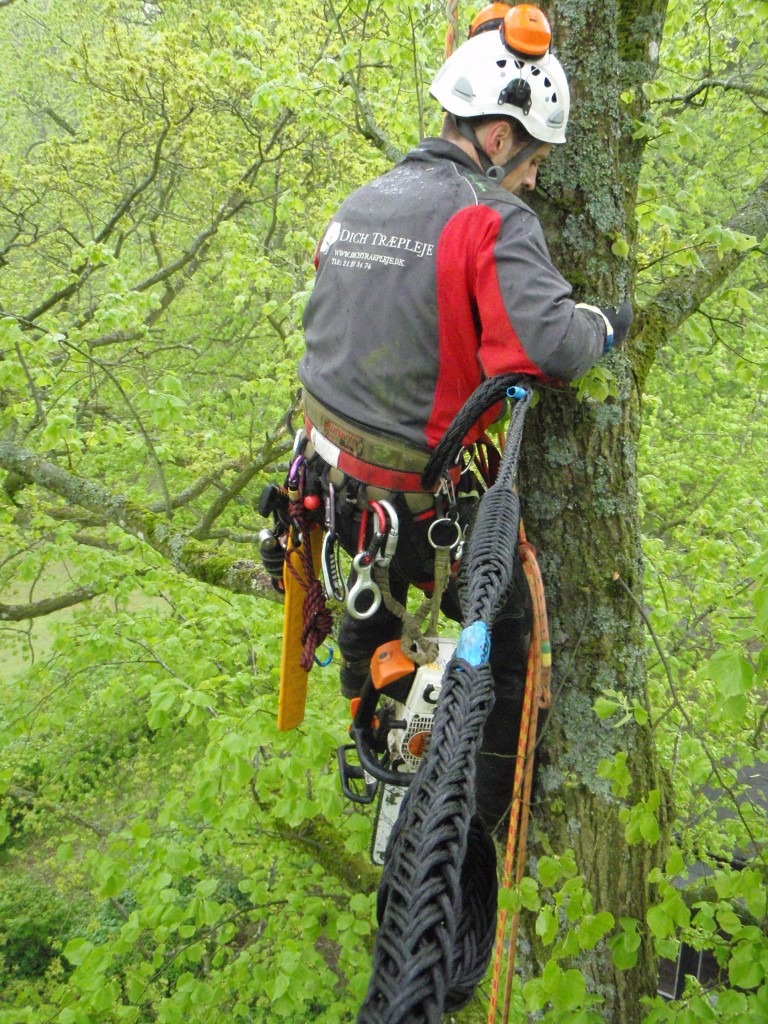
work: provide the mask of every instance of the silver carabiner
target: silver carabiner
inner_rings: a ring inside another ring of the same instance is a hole
[[[357,575],[357,579],[347,595],[346,602],[347,611],[351,617],[357,620],[365,620],[373,616],[380,606],[382,599],[380,588],[372,579],[373,563],[366,552],[360,552],[353,560],[352,567]],[[370,604],[362,610],[358,608],[357,603],[362,593],[370,596]]]
[[[291,464],[298,455],[302,454],[307,442],[307,436],[303,428],[299,428],[294,437],[291,458]]]
[[[460,538],[454,554],[455,561],[457,562],[461,559],[466,542],[467,526],[460,530]]]
[[[383,551],[376,560],[376,563],[384,568],[389,566],[396,550],[399,537],[399,518],[393,506],[389,501],[382,500],[377,503],[383,509],[386,514],[388,522],[388,528]]]
[[[321,564],[325,591],[327,596],[341,602],[345,600],[347,595],[346,582],[343,575],[338,550],[338,542],[336,536],[329,531],[324,536],[321,554]]]

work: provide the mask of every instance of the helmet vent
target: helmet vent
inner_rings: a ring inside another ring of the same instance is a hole
[[[525,62],[518,59],[517,58],[514,62],[515,66],[518,70],[520,70],[525,66]]]
[[[557,94],[555,93],[553,93],[551,97],[551,101],[554,103],[557,103]]]
[[[501,59],[496,62],[498,67],[502,69],[506,67],[507,63],[507,59]]]
[[[549,88],[551,87],[551,83],[549,79],[545,77],[544,82],[545,87]]]
[[[537,76],[541,73],[541,69],[537,67],[533,67],[531,71],[532,76]]]

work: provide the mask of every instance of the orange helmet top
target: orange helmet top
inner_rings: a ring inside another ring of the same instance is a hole
[[[468,33],[468,39],[479,33],[499,28],[504,21],[505,17],[510,11],[512,5],[505,3],[492,3],[482,9],[475,17],[471,23]]]
[[[549,48],[551,40],[551,30],[548,20],[539,8],[531,4],[521,4],[511,8],[503,18],[503,36],[506,46],[514,52],[533,58],[543,57]]]

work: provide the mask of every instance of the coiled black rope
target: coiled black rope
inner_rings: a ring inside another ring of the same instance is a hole
[[[436,446],[422,473],[421,482],[426,489],[431,490],[440,478],[456,460],[463,444],[463,440],[485,411],[505,398],[510,388],[519,387],[528,390],[528,378],[518,374],[505,374],[488,378],[476,389],[462,407]]]
[[[388,845],[378,899],[378,931],[368,992],[358,1015],[358,1024],[438,1024],[442,1014],[460,1008],[469,1000],[485,974],[493,950],[497,912],[496,858],[494,844],[475,811],[475,766],[484,724],[494,703],[489,636],[494,613],[511,583],[519,521],[519,504],[513,490],[525,415],[532,394],[526,389],[515,405],[497,480],[482,497],[469,547],[463,627],[455,656],[447,666],[428,751],[410,787]],[[483,385],[483,398],[471,397],[473,421],[506,393],[511,381],[498,378]],[[452,439],[435,462],[439,478],[441,459],[451,459]],[[462,422],[455,428],[460,442],[467,432]]]

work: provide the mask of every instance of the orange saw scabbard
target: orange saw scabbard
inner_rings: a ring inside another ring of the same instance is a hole
[[[283,572],[285,594],[282,648],[278,702],[277,727],[278,731],[288,731],[298,726],[304,720],[306,701],[308,672],[301,667],[300,662],[303,648],[302,637],[304,618],[303,611],[307,585],[306,575],[303,562],[291,531],[289,536]],[[321,563],[322,529],[312,528],[309,532],[309,542],[315,574],[320,574]],[[299,579],[288,568],[289,561]]]

